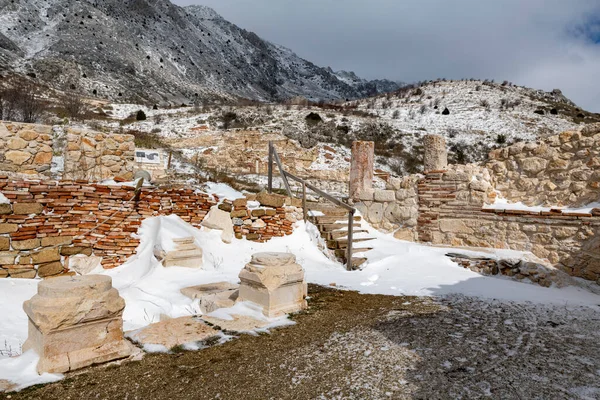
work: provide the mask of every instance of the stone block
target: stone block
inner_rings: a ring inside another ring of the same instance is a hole
[[[175,244],[175,249],[166,253],[162,261],[163,266],[168,267],[174,267],[172,266],[191,268],[202,268],[203,264],[203,256],[202,249],[195,244],[195,239],[191,236],[186,238],[179,238],[172,240]]]
[[[46,277],[50,276],[57,275],[63,272],[64,268],[61,262],[60,261],[57,261],[48,263],[40,265],[39,264],[38,271],[38,276],[43,278]]]
[[[60,254],[64,256],[70,256],[78,254],[82,254],[90,256],[91,255],[93,250],[91,247],[79,246],[63,246],[60,250]]]
[[[275,317],[287,313],[300,311],[308,307],[305,299],[307,292],[307,286],[304,280],[304,272],[301,266],[297,264],[295,256],[290,253],[258,253],[253,255],[251,261],[242,270],[239,275],[241,282],[238,301],[249,301],[261,306],[266,317]]]
[[[181,289],[181,293],[193,299],[200,299],[200,307],[203,314],[208,314],[220,308],[232,307],[238,298],[239,292],[239,285],[232,284],[227,282],[219,282],[196,286]]]
[[[18,241],[14,240],[12,241],[12,245],[13,249],[18,250],[31,250],[40,247],[41,242],[40,239],[34,239],[22,240]]]
[[[37,273],[38,272],[34,269],[30,268],[12,268],[8,270],[10,278],[23,279],[33,279],[36,277]]]
[[[61,255],[59,253],[59,248],[49,248],[47,249],[42,249],[41,251],[31,254],[31,263],[36,264],[41,264],[55,261],[59,261],[61,259]]]
[[[31,214],[39,214],[42,212],[43,208],[42,204],[38,203],[14,203],[13,206],[13,210],[14,214],[30,215]]]
[[[1,268],[0,269],[0,278],[4,278],[8,277],[8,270]]]
[[[7,237],[0,237],[0,251],[6,251],[10,250],[10,239]]]
[[[243,209],[241,210],[236,210],[231,212],[230,215],[231,218],[242,218],[246,217],[248,213],[247,210]]]
[[[261,191],[263,192],[258,193],[256,197],[256,201],[258,201],[261,205],[269,207],[279,208],[284,206],[286,201],[286,196],[271,193],[271,194],[266,191]]]
[[[381,202],[392,202],[396,200],[395,192],[392,190],[384,190],[376,189],[374,192],[374,201]]]
[[[464,233],[471,234],[474,232],[471,228],[467,227],[463,221],[456,219],[445,219],[440,221],[440,230],[445,233]]]
[[[374,196],[375,190],[371,188],[365,188],[357,194],[357,196],[358,200],[363,201],[372,201],[374,200]]]
[[[68,262],[68,269],[80,275],[86,275],[93,271],[97,268],[101,266],[102,257],[96,256],[89,256],[82,254],[77,254],[69,257]]]
[[[73,236],[57,236],[55,237],[46,237],[41,239],[41,245],[42,247],[46,247],[62,245],[70,245],[73,239]]]
[[[247,201],[249,201],[245,198],[241,198],[233,201],[233,205],[236,209],[241,208],[245,208],[247,205]]]
[[[231,243],[233,238],[233,224],[229,213],[219,209],[214,205],[201,223],[201,226],[211,229],[216,229],[222,231],[221,239],[226,243]]]
[[[14,264],[16,257],[19,253],[20,252],[14,251],[2,251],[4,252],[0,252],[0,265],[5,265]]]
[[[170,319],[151,324],[146,327],[131,332],[127,332],[127,336],[137,343],[144,345],[158,345],[163,346],[169,350],[182,345],[204,341],[219,335],[219,331],[195,317],[189,316]]]
[[[227,212],[231,212],[233,209],[233,205],[229,203],[222,203],[218,205],[218,207],[219,209]]]
[[[18,228],[18,224],[6,223],[0,223],[0,234],[12,233],[17,232]]]
[[[1,204],[0,205],[0,215],[12,214],[12,208],[10,204],[7,204],[3,203]]]
[[[264,209],[254,209],[256,210],[252,210],[251,213],[252,217],[258,217],[265,216],[266,214],[266,210]]]
[[[88,276],[62,277],[41,281],[38,285],[38,293],[31,299],[25,302],[23,307],[29,318],[29,336],[23,347],[23,352],[34,349],[40,357],[37,367],[38,373],[61,373],[78,369],[94,364],[106,362],[126,357],[131,354],[132,346],[123,338],[122,325],[122,315],[125,305],[117,290],[112,288],[112,281],[110,277],[102,275],[86,275]]]
[[[5,153],[5,156],[6,160],[10,161],[16,165],[21,165],[25,163],[29,160],[31,159],[32,155],[29,153],[25,151],[17,150],[10,150]]]

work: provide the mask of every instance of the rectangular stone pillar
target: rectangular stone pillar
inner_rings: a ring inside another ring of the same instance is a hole
[[[374,164],[374,142],[370,141],[354,141],[352,147],[350,172],[349,193],[350,199],[355,200],[359,200],[362,193],[373,190]]]

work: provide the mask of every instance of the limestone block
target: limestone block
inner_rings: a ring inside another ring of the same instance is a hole
[[[210,316],[203,316],[202,320],[207,322],[216,327],[226,331],[239,332],[249,332],[269,325],[271,322],[266,319],[256,319],[249,316],[232,314],[232,320],[226,320]]]
[[[203,314],[208,314],[220,308],[232,307],[238,298],[239,294],[239,285],[232,284],[228,282],[219,282],[208,284],[195,286],[181,289],[182,294],[192,299],[200,299],[200,307]]]
[[[7,161],[8,160],[17,165],[21,165],[28,161],[32,156],[31,154],[23,151],[17,150],[11,150],[6,152],[5,156]]]
[[[20,252],[14,251],[1,251],[0,254],[0,265],[5,265],[14,264],[16,257],[19,253]]]
[[[0,234],[11,233],[13,233],[17,231],[18,229],[18,224],[6,223],[0,223]]]
[[[395,192],[392,190],[384,190],[376,189],[374,192],[374,200],[378,202],[391,202],[395,201],[396,197],[395,196]]]
[[[307,286],[304,280],[304,272],[301,266],[296,263],[296,257],[289,253],[258,253],[253,255],[251,261],[241,270],[239,277],[241,282],[238,301],[250,301],[263,307],[263,314],[269,317],[275,317],[287,313],[300,311],[308,307],[305,299],[307,292]]]
[[[375,190],[371,188],[366,188],[357,194],[358,200],[363,201],[373,201],[374,199]]]
[[[162,264],[166,267],[172,267],[174,266],[190,268],[202,268],[203,264],[203,253],[201,248],[196,245],[193,237],[189,237],[185,238],[173,239],[176,247],[175,250],[167,252],[162,260]]]
[[[86,275],[88,274],[100,266],[101,266],[102,257],[96,256],[88,256],[84,254],[77,254],[69,257],[68,262],[68,266],[69,270],[73,271],[80,275]]]
[[[31,250],[40,247],[40,239],[30,239],[28,240],[22,240],[18,241],[14,240],[12,241],[12,245],[13,249],[18,250]]]
[[[26,215],[33,214],[37,214],[41,213],[43,209],[43,205],[39,203],[14,203],[13,206],[13,210],[14,214],[21,214]]]
[[[53,237],[46,237],[41,239],[41,246],[43,247],[47,247],[61,245],[66,245],[71,244],[72,240],[73,240],[73,236],[57,236]]]
[[[23,139],[27,141],[31,141],[37,139],[39,135],[36,131],[32,130],[22,130],[24,131],[20,131],[18,135],[21,139]]]
[[[352,145],[351,156],[351,162],[349,180],[349,195],[352,200],[360,200],[360,195],[364,190],[372,189],[374,173],[374,142],[370,141],[354,141]]]
[[[412,207],[403,207],[396,203],[392,203],[385,209],[384,214],[384,218],[389,221],[393,223],[401,223],[411,218],[412,216]]]
[[[40,264],[50,262],[57,261],[61,259],[58,248],[47,248],[35,253],[31,254],[32,264]]]
[[[127,332],[127,336],[137,343],[144,345],[160,345],[170,350],[177,346],[204,341],[218,335],[219,331],[208,325],[195,317],[190,316],[186,317],[175,318],[148,325],[148,326],[132,332]]]
[[[444,137],[440,135],[426,135],[423,140],[424,152],[424,170],[425,172],[437,170],[445,170],[448,166],[446,143]]]
[[[112,281],[110,277],[102,275],[86,275],[88,276],[62,277],[41,281],[38,285],[38,293],[31,299],[25,302],[23,307],[29,318],[29,336],[23,347],[23,351],[34,349],[40,357],[37,367],[38,372],[61,373],[85,367],[90,365],[127,357],[131,352],[131,346],[124,340],[122,330],[122,315],[125,305],[117,290],[112,288]]]
[[[548,160],[536,157],[532,157],[530,158],[526,158],[521,161],[521,167],[523,171],[529,173],[536,174],[545,169],[548,164]]]
[[[463,233],[472,234],[474,231],[470,228],[466,226],[462,220],[452,219],[444,219],[440,221],[440,230],[445,233]]]
[[[10,239],[7,237],[0,237],[0,251],[5,251],[10,250]]]
[[[226,243],[231,243],[233,236],[233,224],[229,213],[219,209],[217,206],[213,206],[209,212],[201,223],[201,226],[212,229],[222,230],[221,240]]]
[[[265,206],[278,208],[284,206],[286,201],[286,196],[279,195],[271,193],[270,195],[267,191],[262,191],[257,194],[256,201],[258,201],[261,205]]]
[[[383,220],[384,212],[384,207],[383,203],[374,203],[369,207],[368,216],[367,214],[368,222],[373,223],[379,223]]]
[[[25,148],[28,146],[28,142],[18,137],[14,137],[14,138],[9,139],[7,143],[7,148],[13,150],[20,150]]]
[[[12,208],[10,204],[7,204],[4,203],[0,204],[0,215],[4,215],[12,213]]]
[[[64,268],[61,262],[59,261],[56,261],[44,264],[43,264],[38,267],[38,276],[43,278],[46,277],[50,276],[57,275],[63,272]]]
[[[411,229],[401,228],[394,232],[394,238],[401,240],[414,242],[417,241],[417,234],[415,230]]]

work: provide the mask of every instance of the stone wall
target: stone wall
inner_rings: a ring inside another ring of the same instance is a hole
[[[127,179],[132,179],[135,167],[134,158],[134,136],[99,132],[77,128],[8,122],[0,122],[0,172],[15,177],[47,178],[51,176],[53,156],[62,156],[64,163],[62,170],[53,172],[65,179],[81,179],[97,181],[117,176]]]
[[[66,136],[66,147],[64,151],[64,166],[63,179],[103,180],[117,176],[126,179],[132,179],[135,167],[134,155],[135,147],[133,135],[98,132],[75,128],[66,128],[64,132]]]
[[[472,172],[467,168],[466,173],[450,169],[447,173],[435,172],[427,174],[419,183],[419,202],[418,241],[442,245],[497,248],[504,248],[530,252],[573,276],[600,282],[600,240],[596,237],[600,226],[600,209],[595,209],[590,213],[568,213],[557,210],[546,212],[538,212],[498,209],[483,209],[484,204],[492,202],[496,194],[490,184],[484,180],[473,180]]]
[[[528,205],[548,205],[579,206],[600,200],[600,124],[586,126],[578,131],[569,131],[550,137],[539,143],[519,143],[505,148],[492,151],[487,166],[492,172],[493,183],[506,199],[516,202],[521,201]]]
[[[0,122],[0,171],[4,171],[13,175],[49,175],[53,153],[52,146],[52,128],[49,126],[30,124],[7,122]]]
[[[7,176],[0,176],[0,191],[9,200],[10,204],[0,204],[0,277],[30,278],[51,276],[67,273],[69,256],[77,254],[101,256],[103,268],[112,268],[121,264],[136,251],[140,240],[133,236],[137,231],[143,219],[154,216],[174,214],[198,228],[212,206],[216,205],[219,200],[216,196],[204,194],[189,188],[143,188],[138,202],[132,201],[135,191],[134,187],[96,184],[85,181],[61,181],[9,180]],[[265,241],[275,236],[282,236],[292,233],[292,224],[298,217],[297,210],[290,210],[282,204],[280,207],[262,207],[261,211],[249,211],[244,203],[234,209],[245,214],[239,218],[242,222],[236,230],[237,237],[257,241]],[[246,219],[251,222],[247,225],[243,225]]]
[[[391,178],[386,184],[386,189],[375,189],[365,190],[360,193],[358,201],[354,202],[354,205],[361,213],[364,219],[377,229],[387,232],[395,231],[396,237],[403,240],[417,240],[415,227],[416,228],[419,209],[418,208],[417,185],[420,175],[412,175],[402,178]]]

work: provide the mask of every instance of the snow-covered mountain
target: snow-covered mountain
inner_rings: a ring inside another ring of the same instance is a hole
[[[0,0],[0,67],[35,77],[43,82],[60,88],[74,85],[90,95],[132,101],[164,100],[188,102],[213,97],[241,97],[260,100],[277,100],[299,96],[315,100],[359,98],[399,88],[398,83],[386,81],[351,80],[296,56],[291,50],[271,43],[225,20],[213,10],[204,6],[179,7],[166,0],[28,0],[24,1]]]

